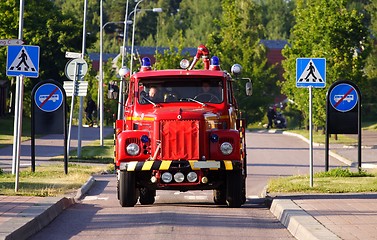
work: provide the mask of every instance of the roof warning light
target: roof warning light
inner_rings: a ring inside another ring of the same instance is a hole
[[[144,71],[151,70],[151,63],[150,58],[146,57],[144,57],[143,59],[142,57],[142,62],[141,71]]]
[[[220,61],[218,57],[217,56],[213,56],[210,61],[210,70],[220,70],[220,66],[219,61]]]

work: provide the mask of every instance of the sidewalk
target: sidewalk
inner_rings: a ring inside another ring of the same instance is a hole
[[[305,195],[287,196],[275,198],[271,206],[270,210],[289,231],[298,239],[303,239],[307,240],[314,239],[339,239],[348,240],[361,239],[365,240],[372,239],[377,239],[377,194],[367,193],[362,193],[358,194],[339,194]]]
[[[16,196],[8,196],[0,195],[0,239],[13,239],[17,240],[26,239],[47,225],[65,209],[76,203],[81,197],[91,186],[94,182],[94,178],[91,178],[77,191],[76,195],[61,197],[38,197]],[[62,134],[51,134],[35,140],[36,148],[36,166],[48,163],[48,160],[54,157],[59,156],[63,157],[64,153],[64,140]],[[6,171],[11,171],[12,167],[12,160],[13,146],[0,148],[0,168]],[[26,141],[21,143],[20,168],[31,167],[31,141]],[[83,127],[81,133],[82,146],[87,145],[100,138],[99,128],[89,128]],[[73,125],[71,135],[71,144],[70,149],[76,149],[78,144],[77,138],[78,128]],[[113,127],[105,127],[103,133],[104,137],[113,134]]]
[[[358,193],[350,194],[324,194],[290,195],[274,197],[270,210],[287,229],[298,239],[308,240],[311,239],[341,239],[348,240],[361,239],[365,240],[370,239],[377,239],[377,193]],[[371,131],[362,131],[362,169],[377,168],[377,132]],[[358,151],[357,146],[345,146],[333,143],[330,147],[330,155],[345,163],[351,167],[358,167],[358,162],[357,155]],[[309,141],[301,136],[297,136],[307,142]]]
[[[377,193],[358,193],[354,194],[329,194],[293,195],[277,197],[273,200],[270,210],[277,218],[296,238],[308,240],[313,239],[377,239]],[[75,196],[69,196],[62,198],[52,198],[5,196],[0,195],[0,239],[26,239],[44,227],[64,210],[76,202],[90,187],[95,180],[91,177],[86,184],[80,189]],[[62,136],[49,136],[37,141],[36,155],[37,163],[47,160],[53,156],[63,154],[63,141],[58,139]],[[377,132],[363,132],[363,140],[362,158],[369,167],[377,167]],[[357,166],[357,148],[330,145],[330,150],[335,152],[352,166]],[[85,128],[83,135],[83,145],[99,138],[99,129],[93,128]],[[12,157],[12,148],[6,150],[0,148],[0,163],[8,167]],[[23,147],[31,144],[26,142],[22,144],[22,162],[27,166],[30,161],[30,147]],[[113,132],[111,128],[105,130],[104,136]],[[77,146],[73,140],[71,146]],[[76,135],[71,138],[77,139]]]

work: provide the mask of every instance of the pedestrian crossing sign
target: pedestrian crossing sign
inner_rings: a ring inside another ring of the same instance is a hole
[[[296,87],[307,87],[324,88],[326,85],[326,58],[296,58]]]
[[[39,74],[39,55],[40,51],[39,46],[30,46],[23,45],[19,46],[8,46],[7,62],[6,67],[7,67],[6,72],[6,76],[20,76],[22,75],[26,77],[37,78]]]

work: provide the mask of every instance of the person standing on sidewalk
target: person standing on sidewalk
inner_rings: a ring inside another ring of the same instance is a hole
[[[273,126],[273,121],[276,117],[276,112],[274,108],[275,107],[270,106],[267,113],[268,122],[267,129],[272,128]]]
[[[86,119],[88,123],[89,127],[93,127],[93,122],[92,115],[96,109],[96,105],[94,101],[90,98],[92,97],[88,97],[88,100],[87,105],[85,109],[86,115]]]

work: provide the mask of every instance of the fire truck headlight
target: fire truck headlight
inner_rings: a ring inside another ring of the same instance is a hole
[[[178,171],[175,175],[174,173],[174,180],[179,183],[184,181],[184,177],[185,178],[183,173],[179,172]]]
[[[220,148],[221,152],[225,155],[230,155],[232,153],[233,149],[232,145],[228,142],[225,142],[221,144]]]
[[[162,181],[165,181],[163,182],[168,183],[172,181],[172,174],[168,172],[164,172],[166,173],[163,173],[161,177]]]
[[[189,182],[193,182],[197,181],[197,174],[195,172],[191,172],[187,174],[187,179]]]
[[[130,143],[132,144],[129,144],[126,148],[127,153],[132,156],[134,156],[138,155],[140,151],[140,146],[139,148],[138,144],[134,143]]]

